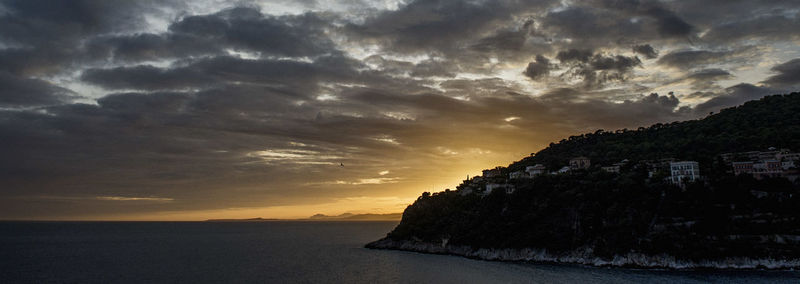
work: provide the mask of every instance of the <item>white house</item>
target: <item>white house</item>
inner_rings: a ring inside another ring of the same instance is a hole
[[[527,166],[525,170],[528,174],[529,177],[533,177],[540,174],[545,174],[547,169],[544,165],[540,164],[537,164],[533,166]]]
[[[589,158],[585,157],[578,157],[571,159],[569,162],[569,167],[573,169],[587,169],[590,167],[591,163]]]
[[[674,184],[683,184],[688,181],[694,181],[700,178],[700,175],[698,162],[692,161],[681,161],[677,162],[670,162],[670,169],[671,173],[670,182]]]
[[[518,179],[527,177],[527,176],[526,172],[522,171],[517,171],[509,173],[509,179]]]
[[[506,193],[512,193],[516,190],[515,189],[514,185],[510,184],[504,184],[488,183],[490,184],[486,184],[486,189],[483,193],[483,195],[487,195],[491,194],[492,191],[496,189],[505,189]]]

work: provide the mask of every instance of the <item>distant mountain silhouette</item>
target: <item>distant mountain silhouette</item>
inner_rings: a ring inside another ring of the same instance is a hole
[[[209,219],[205,221],[210,222],[250,222],[269,221],[276,221],[281,219],[267,218],[262,218],[258,217],[260,218],[237,219]]]
[[[363,214],[344,213],[336,216],[330,216],[322,214],[316,214],[308,218],[294,219],[257,218],[237,219],[209,219],[205,222],[251,222],[274,221],[398,221],[402,218],[402,213],[376,214],[369,213]]]
[[[377,221],[381,220],[392,221],[399,221],[402,217],[402,213],[376,214],[369,213],[367,214],[360,214],[345,213],[335,216],[329,216],[322,214],[316,214],[308,218],[309,220],[328,221]]]

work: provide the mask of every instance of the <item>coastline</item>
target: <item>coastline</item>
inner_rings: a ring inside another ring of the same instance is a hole
[[[609,260],[594,255],[590,249],[581,249],[558,255],[549,253],[545,250],[529,248],[517,249],[489,249],[485,248],[475,249],[468,246],[456,246],[414,241],[397,241],[384,238],[364,245],[366,248],[408,251],[422,253],[460,256],[475,259],[493,261],[575,264],[603,267],[688,270],[699,269],[738,270],[754,270],[758,269],[781,270],[789,270],[800,269],[800,259],[783,260],[779,259],[756,259],[744,257],[727,258],[719,260],[712,260],[696,261],[682,260],[666,254],[653,256],[637,253],[629,253],[625,255],[618,255]]]

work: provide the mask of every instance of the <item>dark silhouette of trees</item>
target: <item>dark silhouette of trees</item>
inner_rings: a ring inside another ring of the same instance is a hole
[[[596,255],[607,257],[632,252],[655,254],[667,253],[682,258],[696,260],[730,256],[779,257],[800,255],[800,246],[775,236],[800,235],[800,185],[781,178],[758,180],[746,175],[734,176],[718,155],[722,153],[765,149],[769,147],[790,148],[800,146],[800,93],[766,97],[698,120],[654,125],[647,128],[609,132],[603,130],[571,137],[510,165],[503,173],[540,163],[556,170],[578,155],[592,158],[593,168],[556,175],[544,175],[531,179],[506,180],[518,188],[512,195],[498,189],[486,196],[462,194],[469,181],[450,191],[431,194],[426,192],[404,211],[402,222],[387,236],[392,239],[440,243],[446,238],[448,244],[471,246],[475,248],[541,248],[556,253],[590,247]],[[700,162],[705,179],[680,187],[664,182],[667,173],[651,177],[639,161],[659,159],[668,157]],[[607,165],[624,159],[630,160],[619,173],[603,172],[595,165]]]

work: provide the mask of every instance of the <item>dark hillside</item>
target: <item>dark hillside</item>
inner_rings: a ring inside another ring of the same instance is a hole
[[[749,258],[800,262],[800,178],[795,183],[784,177],[756,178],[751,175],[733,175],[729,163],[722,163],[719,153],[761,150],[771,147],[800,150],[800,92],[787,95],[775,95],[722,111],[701,120],[656,125],[631,131],[601,132],[570,137],[501,170],[500,176],[475,178],[464,182],[457,190],[424,194],[405,210],[401,223],[384,239],[369,245],[373,247],[407,249],[410,244],[436,244],[435,251],[460,250],[455,254],[469,255],[480,249],[539,249],[551,254],[573,254],[610,259],[632,254],[651,256],[667,255],[676,259],[700,263],[704,261]],[[668,182],[663,175],[653,175],[641,161],[664,158],[698,161],[702,179],[680,185]],[[556,174],[543,174],[527,178],[509,178],[508,173],[539,163],[556,170],[575,156],[588,156],[592,161],[592,167]],[[630,160],[617,173],[601,170],[597,165],[607,165],[624,159]],[[488,183],[510,186],[516,190],[483,190]],[[472,249],[462,253],[464,247]]]
[[[551,168],[566,164],[569,159],[578,156],[588,156],[593,163],[610,164],[625,159],[635,161],[674,157],[680,159],[697,161],[703,164],[710,164],[718,154],[730,152],[739,152],[772,147],[787,148],[798,151],[800,146],[800,92],[786,95],[778,95],[768,96],[756,101],[750,101],[739,107],[729,108],[699,120],[654,125],[636,130],[601,131],[570,137],[541,150],[532,157],[528,157],[510,165],[508,169],[516,169],[539,163]]]

